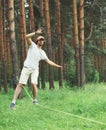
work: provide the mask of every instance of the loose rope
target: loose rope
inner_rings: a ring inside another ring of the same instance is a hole
[[[56,111],[54,112],[62,113],[66,115],[70,115],[70,116],[84,120],[89,120],[87,121],[93,122],[97,124],[104,125],[106,125],[106,123],[101,122],[96,120],[91,119],[80,116],[70,113],[58,110],[50,108],[51,107],[45,107],[41,105],[37,105],[43,108],[47,109],[51,111]],[[33,100],[33,99],[30,95],[28,91],[27,91],[25,87],[23,87],[26,93],[31,100],[32,102]]]
[[[33,99],[29,93],[24,86],[23,88],[28,96],[31,100],[32,102],[33,100]]]
[[[58,110],[47,107],[45,107],[41,105],[40,104],[41,107],[46,109],[60,113],[61,113],[72,116],[72,117],[79,118],[84,120],[88,120],[88,121],[96,123],[102,125],[106,125],[105,123],[98,121],[87,118],[80,116],[70,113]]]

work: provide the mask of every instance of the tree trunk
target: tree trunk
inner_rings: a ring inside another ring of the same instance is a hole
[[[39,0],[40,11],[41,21],[41,26],[45,27],[44,26],[45,24],[44,11],[44,2],[41,0]]]
[[[8,92],[7,83],[7,71],[6,58],[6,53],[7,53],[6,49],[7,43],[6,34],[6,30],[4,28],[6,28],[6,14],[5,16],[6,12],[6,6],[7,8],[6,4],[7,4],[5,0],[4,0],[2,4],[3,4],[3,9],[4,7],[3,14],[3,27],[4,27],[3,30],[3,58],[2,65],[4,69],[3,73],[3,77],[4,85],[3,83],[4,89],[5,90],[3,91]]]
[[[13,84],[15,89],[17,82],[19,74],[19,73],[18,69],[19,71],[18,62],[17,51],[16,46],[15,31],[14,15],[14,0],[8,0],[8,9],[9,7],[8,12],[9,26],[9,30],[10,34],[9,32],[10,38],[11,49],[12,59],[12,64],[13,68],[12,66],[13,72]]]
[[[56,8],[57,14],[56,12],[57,16],[57,20],[56,18],[57,22],[57,34],[59,47],[58,52],[59,56],[58,54],[59,58],[58,56],[59,64],[61,64],[63,67],[63,46],[61,40],[61,20],[60,7],[60,0],[57,0],[56,3]],[[63,70],[61,69],[59,69],[59,87],[61,88],[63,85]]]
[[[85,80],[84,67],[84,0],[80,0],[80,86],[83,87]]]
[[[2,81],[1,83],[2,79],[2,72],[3,64],[2,64],[4,60],[4,53],[3,40],[3,22],[2,15],[3,17],[2,13],[3,15],[2,6],[2,0],[0,0],[0,60],[1,58],[0,65],[0,92],[2,87]]]
[[[79,44],[78,31],[78,25],[77,12],[77,5],[76,0],[73,0],[73,6],[74,20],[74,43],[75,51],[75,55],[76,69],[76,76],[77,86],[80,86],[80,65],[79,52]]]
[[[35,28],[34,17],[33,4],[33,0],[29,0],[29,4],[30,16],[30,31],[33,32],[35,31]]]
[[[0,29],[1,27],[0,32],[0,39],[1,43],[0,41],[1,55],[1,66],[0,66],[2,70],[3,67],[3,71],[1,71],[1,78],[3,82],[4,91],[7,92],[8,92],[7,83],[7,76],[6,65],[6,61],[5,63],[6,59],[5,55],[6,57],[5,52],[5,44],[4,40],[5,36],[4,38],[5,34],[5,32],[4,32],[3,28],[5,25],[5,21],[4,23],[5,19],[5,15],[4,15],[6,10],[5,9],[5,3],[6,5],[5,1],[0,1],[0,4],[3,8],[0,7]],[[2,86],[2,81],[1,84]]]
[[[26,39],[26,24],[25,13],[25,9],[24,0],[20,0],[20,25],[21,29],[20,27],[21,36],[21,40],[22,44],[21,42],[22,55],[21,64],[21,68],[23,65],[23,63],[25,59],[27,50]]]
[[[52,52],[51,39],[51,34],[50,21],[49,7],[49,0],[45,0],[45,13],[46,21],[47,35],[48,49],[48,55],[51,60],[52,58]],[[54,89],[54,81],[53,83],[54,76],[53,71],[53,67],[49,66],[49,87],[50,89]]]
[[[41,88],[43,88],[44,90],[45,86],[45,62],[43,61],[41,61],[40,66],[40,70],[41,84]],[[41,23],[41,24],[44,28],[44,23],[45,25],[44,20],[44,5],[42,0],[39,0],[40,9]]]

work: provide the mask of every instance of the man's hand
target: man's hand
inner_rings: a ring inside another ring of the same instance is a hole
[[[43,33],[43,28],[39,28],[36,32],[33,32],[26,35],[26,38],[30,38],[37,34],[39,34]]]
[[[38,34],[44,33],[43,32],[43,28],[42,27],[40,28],[35,32]]]

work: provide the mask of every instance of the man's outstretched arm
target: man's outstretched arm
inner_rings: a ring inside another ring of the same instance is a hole
[[[35,32],[30,33],[26,35],[26,39],[28,44],[31,45],[32,40],[31,39],[34,35],[39,34],[43,33],[42,32],[42,29],[41,28],[39,29]]]
[[[57,64],[52,61],[48,59],[44,60],[50,65],[55,67],[62,68],[62,66]]]

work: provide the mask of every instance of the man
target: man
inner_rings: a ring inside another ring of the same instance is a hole
[[[10,105],[10,108],[13,109],[15,105],[17,98],[19,95],[21,91],[24,86],[25,84],[26,86],[29,77],[31,74],[31,82],[33,93],[33,104],[37,105],[38,104],[37,95],[37,84],[39,72],[39,61],[41,60],[45,60],[49,65],[54,66],[60,68],[62,68],[62,66],[55,63],[49,59],[44,51],[43,49],[42,51],[42,47],[45,41],[44,37],[40,35],[41,36],[38,36],[36,40],[36,44],[30,39],[37,34],[41,34],[42,33],[42,29],[39,29],[35,32],[31,33],[27,35],[26,34],[27,43],[29,46],[29,47],[26,59],[25,59],[22,71],[21,72],[20,78],[14,93],[13,99]]]

